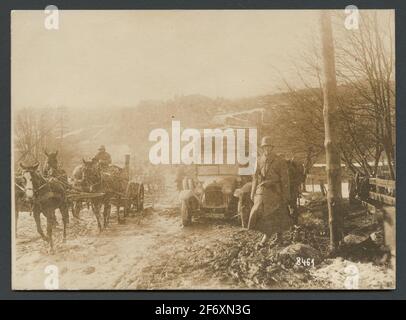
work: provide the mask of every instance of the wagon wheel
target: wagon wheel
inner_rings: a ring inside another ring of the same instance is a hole
[[[129,182],[127,185],[125,197],[126,197],[125,210],[125,216],[128,216],[131,211],[132,210],[137,208],[137,196],[138,184],[134,182]]]
[[[144,208],[144,188],[143,184],[139,184],[138,188],[137,197],[137,210],[138,212],[142,212]]]

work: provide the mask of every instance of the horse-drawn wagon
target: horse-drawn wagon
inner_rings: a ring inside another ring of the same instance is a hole
[[[111,205],[115,205],[119,223],[123,222],[126,216],[135,211],[140,213],[144,208],[144,186],[142,182],[132,180],[130,176],[130,155],[125,155],[125,164],[123,168],[116,165],[101,166],[93,161],[87,161],[83,160],[83,164],[74,169],[73,176],[73,187],[67,192],[67,198],[74,203],[73,207],[74,215],[77,215],[81,208],[83,202],[90,203],[98,221],[99,227],[101,230],[100,218],[99,213],[102,205],[104,205],[104,210],[103,214],[104,220],[104,227],[107,226],[110,214]],[[122,217],[120,210],[123,206],[124,213]]]
[[[23,208],[33,213],[38,232],[45,241],[49,242],[51,250],[53,250],[52,233],[52,226],[56,223],[55,212],[58,208],[63,218],[63,236],[66,237],[66,227],[69,220],[69,208],[72,208],[72,214],[78,218],[84,202],[92,210],[96,217],[99,229],[107,227],[110,215],[111,205],[116,206],[118,219],[121,223],[132,211],[142,211],[144,207],[144,187],[142,183],[131,180],[129,163],[130,155],[125,155],[125,164],[124,168],[114,165],[102,165],[94,161],[85,161],[74,169],[72,180],[69,181],[65,171],[59,168],[56,158],[56,153],[47,154],[47,160],[43,167],[43,170],[39,170],[39,163],[28,165],[20,164],[21,171],[15,178],[14,202],[15,216],[15,224],[17,228],[18,212]],[[42,230],[40,220],[41,213],[47,218],[47,236]],[[103,205],[103,225],[99,214]],[[120,207],[124,207],[124,217],[120,216]]]

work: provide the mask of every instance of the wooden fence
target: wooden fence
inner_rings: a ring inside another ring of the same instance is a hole
[[[396,185],[396,181],[377,178],[370,178],[369,183],[372,187],[369,193],[370,198],[383,204],[383,205],[396,206],[396,199],[395,195]]]
[[[363,204],[367,206],[369,212],[373,213],[383,225],[384,239],[385,245],[387,245],[390,250],[392,258],[391,263],[394,269],[395,268],[396,254],[396,181],[377,178],[370,178],[369,183],[371,187],[369,193],[370,201],[363,201]]]

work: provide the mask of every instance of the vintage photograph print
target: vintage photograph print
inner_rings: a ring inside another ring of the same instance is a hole
[[[334,10],[60,10],[54,5],[40,10],[13,10],[11,16],[12,211],[12,290],[202,290],[395,289],[396,243],[396,143],[395,10],[360,10],[355,6]]]

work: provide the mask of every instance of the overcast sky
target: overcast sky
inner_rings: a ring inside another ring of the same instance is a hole
[[[201,94],[213,97],[237,98],[275,92],[280,85],[275,69],[285,72],[289,67],[292,57],[303,49],[303,44],[317,29],[317,11],[285,11],[281,10],[255,11],[150,11],[60,11],[60,30],[46,30],[44,26],[44,11],[14,11],[12,17],[12,107],[39,107],[44,106],[95,107],[134,106],[142,99],[170,99],[176,95]]]

